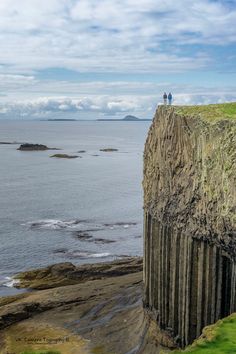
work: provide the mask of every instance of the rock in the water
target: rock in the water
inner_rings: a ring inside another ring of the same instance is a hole
[[[61,154],[53,154],[55,155],[51,155],[50,157],[55,158],[63,158],[68,159],[81,158],[80,156],[76,155]]]
[[[49,148],[45,145],[41,144],[37,144],[23,143],[25,144],[21,144],[19,148],[18,149],[18,150],[25,151],[43,151],[51,149]]]
[[[115,148],[104,148],[99,150],[102,152],[116,152],[119,150]]]
[[[24,143],[20,145],[20,147],[16,150],[25,151],[38,151],[55,150],[60,150],[59,148],[49,147],[45,145],[41,144]],[[10,144],[14,144],[16,143],[12,143]]]

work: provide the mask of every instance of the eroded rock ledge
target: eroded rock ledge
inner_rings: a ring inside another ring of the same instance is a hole
[[[143,286],[142,277],[142,258],[130,258],[107,263],[86,265],[76,267],[70,263],[63,263],[44,268],[22,273],[20,277],[23,285],[45,290],[36,290],[10,297],[0,298],[0,354],[13,353],[18,354],[35,350],[40,351],[56,351],[62,354],[74,353],[79,354],[92,354],[96,353],[107,354],[125,354],[129,353],[158,354],[164,351],[169,353],[169,348],[174,348],[175,344],[170,335],[164,331],[161,331],[156,322],[149,318],[143,310],[142,301]]]
[[[134,273],[143,271],[143,259],[140,257],[131,257],[104,263],[85,264],[77,266],[69,262],[55,264],[47,267],[26,271],[18,274],[14,277],[20,281],[15,287],[22,288],[27,288],[40,290],[76,284],[92,280],[104,279],[110,277],[115,277]]]
[[[231,313],[236,310],[236,299],[235,295],[236,281],[236,137],[236,104],[235,115],[230,118],[223,113],[214,120],[214,114],[208,119],[205,108],[181,107],[159,107],[157,111],[148,135],[144,155],[144,198],[145,250],[144,273],[145,289],[144,304],[163,329],[168,330],[180,346],[185,346],[199,336],[203,327]],[[212,105],[208,111],[215,112],[216,106]],[[219,107],[219,112],[225,111]]]

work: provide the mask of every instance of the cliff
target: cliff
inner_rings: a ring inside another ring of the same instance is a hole
[[[236,279],[236,133],[236,103],[230,104],[188,107],[172,107],[162,106],[158,108],[147,138],[144,154],[144,178],[143,182],[144,192],[144,258],[144,305],[150,314],[162,328],[169,331],[181,347],[186,346],[199,336],[203,327],[224,317],[236,310],[236,299],[235,295]]]

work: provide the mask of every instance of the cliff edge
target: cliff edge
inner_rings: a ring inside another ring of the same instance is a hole
[[[203,327],[228,315],[236,310],[236,298],[235,294],[236,282],[236,120],[236,103],[218,105],[179,107],[162,106],[158,107],[146,142],[144,154],[144,233],[145,243],[144,280],[145,284],[144,297],[144,304],[147,310],[163,329],[168,330],[180,346],[186,346],[199,336]]]

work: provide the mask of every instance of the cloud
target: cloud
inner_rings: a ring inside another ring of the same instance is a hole
[[[236,17],[236,1],[188,0],[112,0],[0,0],[0,117],[34,117],[61,114],[79,114],[122,115],[128,111],[144,116],[155,109],[157,102],[161,100],[163,90],[172,90],[175,96],[175,104],[186,104],[215,103],[225,100],[236,100],[234,87],[227,87],[230,82],[234,85],[232,77],[235,67]],[[54,67],[57,76],[52,80],[47,79],[47,74]],[[79,73],[87,73],[88,77],[83,81],[77,82]],[[63,71],[78,75],[69,79],[59,71]],[[105,76],[100,76],[101,80],[93,78],[94,73],[110,76],[105,83]],[[210,87],[201,87],[201,80]],[[219,78],[218,72],[223,72],[225,77]],[[228,71],[232,73],[230,77],[225,75]],[[151,75],[155,74],[156,82]],[[211,90],[210,85],[216,86]]]
[[[48,115],[57,113],[96,112],[106,114],[114,115],[118,113],[131,111],[135,111],[142,108],[142,102],[134,98],[120,98],[101,96],[103,97],[93,97],[95,98],[84,97],[79,99],[58,97],[51,98],[47,97],[44,97],[34,100],[17,101],[13,103],[4,103],[0,104],[0,113],[2,114],[18,116],[27,116],[32,117]]]
[[[142,0],[138,2],[133,0],[68,0],[1,0],[0,5],[0,62],[6,65],[0,71],[12,73],[28,73],[51,67],[62,67],[79,71],[114,72],[161,72],[165,71],[178,72],[200,68],[210,65],[211,59],[205,52],[196,48],[190,52],[183,48],[178,52],[178,45],[184,46],[194,44],[207,45],[212,44],[223,45],[235,43],[236,39],[236,9],[225,1],[196,0],[191,2],[187,0],[176,1],[172,0]]]
[[[37,81],[34,76],[19,75],[5,74],[0,74],[0,92],[7,92],[11,91],[15,92],[15,90],[16,90],[28,87],[34,85],[32,84],[36,84]]]
[[[96,96],[76,98],[60,97],[43,97],[32,100],[17,101],[8,103],[0,103],[0,117],[22,118],[55,117],[58,115],[67,116],[76,114],[77,119],[83,119],[87,117],[96,118],[103,115],[112,116],[122,116],[127,113],[131,113],[139,115],[141,117],[151,117],[156,108],[157,104],[162,104],[161,95],[157,96],[150,95],[148,96],[123,96],[118,97],[106,96]],[[228,91],[221,91],[210,93],[199,88],[194,92],[181,92],[174,94],[174,104],[179,105],[201,104],[218,103],[236,101],[236,94],[233,94]]]

